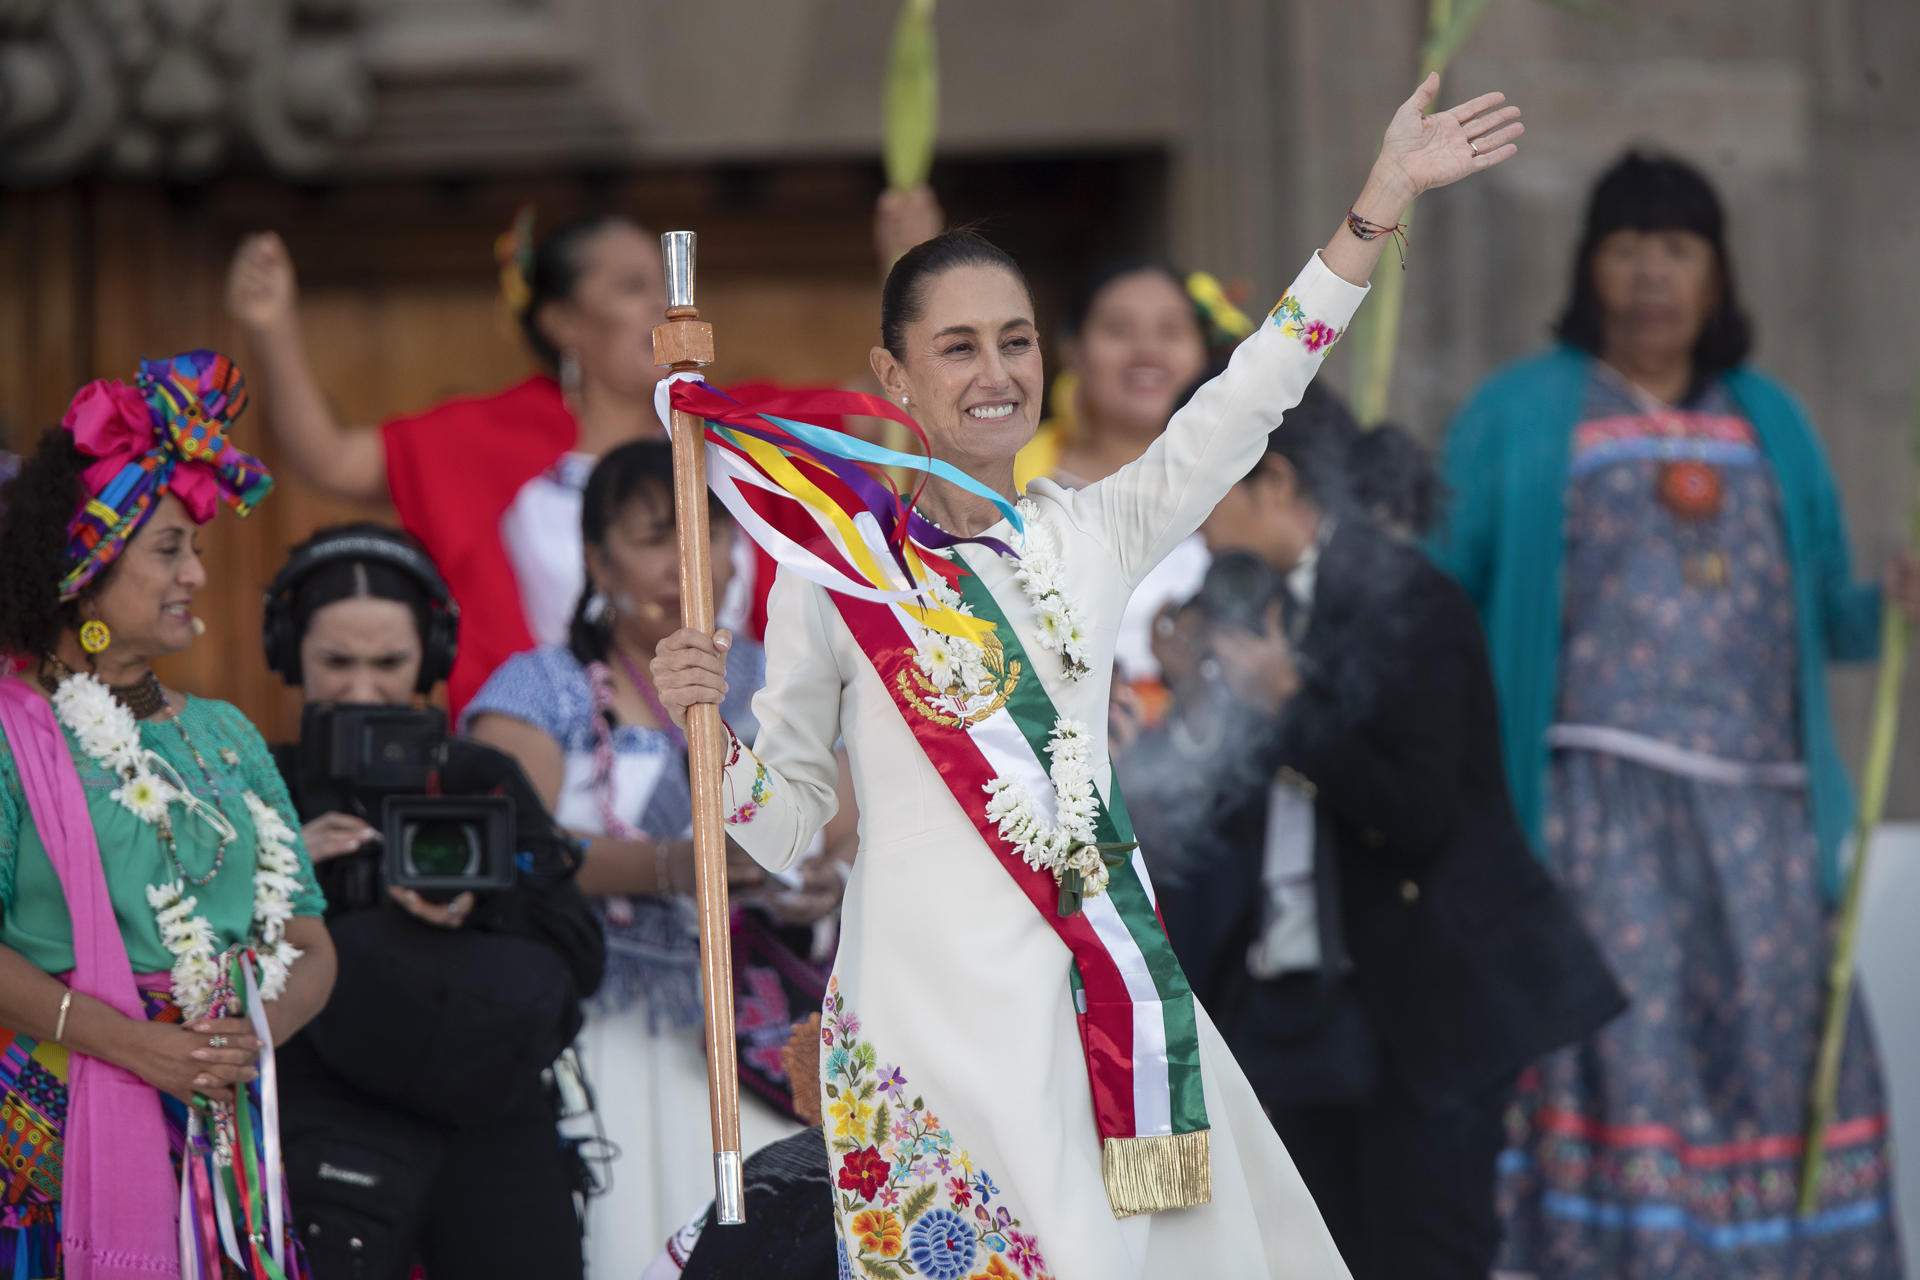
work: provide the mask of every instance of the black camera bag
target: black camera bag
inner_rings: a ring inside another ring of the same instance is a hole
[[[408,1280],[430,1191],[442,1161],[442,1142],[430,1129],[393,1112],[355,1102],[330,1089],[301,1091],[289,1100],[283,1119],[288,1184],[296,1231],[313,1274],[326,1280]]]

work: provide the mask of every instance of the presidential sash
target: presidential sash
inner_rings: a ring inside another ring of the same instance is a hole
[[[1051,872],[1029,866],[987,815],[988,786],[998,777],[1022,787],[1042,806],[1052,803],[1047,746],[1059,715],[1010,621],[979,577],[965,572],[956,587],[973,615],[993,627],[990,664],[996,678],[993,691],[963,703],[930,689],[914,659],[926,628],[902,607],[830,591],[830,596],[918,743],[992,853],[1071,952],[1074,999],[1102,1150],[1103,1177],[1115,1216],[1194,1206],[1211,1199],[1207,1116],[1203,1096],[1194,998],[1165,934],[1141,853],[1135,847],[1111,872],[1106,892],[1081,899],[1077,910],[1062,914],[1060,888]],[[1095,830],[1102,845],[1131,846],[1136,841],[1116,780],[1110,779],[1110,798],[1099,805]]]

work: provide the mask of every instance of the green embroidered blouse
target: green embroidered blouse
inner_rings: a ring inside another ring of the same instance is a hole
[[[177,718],[140,722],[141,744],[166,761],[196,796],[219,807],[238,833],[217,876],[204,887],[186,886],[200,913],[212,924],[221,949],[243,940],[250,933],[254,894],[254,828],[243,797],[251,789],[298,831],[299,825],[284,784],[258,731],[234,705],[190,697]],[[72,932],[63,891],[34,824],[10,748],[0,752],[0,941],[48,973],[61,973],[73,967]],[[111,798],[120,780],[84,755],[68,733],[68,744],[82,781],[106,873],[106,881],[134,973],[169,972],[174,960],[163,944],[145,889],[179,878],[158,832]],[[174,804],[171,815],[179,860],[191,876],[204,877],[214,864],[220,838],[205,820]],[[302,891],[294,899],[295,915],[320,916],[325,906],[303,843],[298,846]]]

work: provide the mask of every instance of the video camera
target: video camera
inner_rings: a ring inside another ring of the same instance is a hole
[[[515,883],[517,851],[527,846],[517,831],[522,816],[551,826],[543,807],[512,758],[482,745],[448,737],[445,717],[439,710],[362,704],[309,704],[303,713],[297,765],[301,792],[309,810],[349,812],[366,819],[381,832],[380,868],[386,885],[413,889],[433,899],[448,900],[461,893],[507,889]]]

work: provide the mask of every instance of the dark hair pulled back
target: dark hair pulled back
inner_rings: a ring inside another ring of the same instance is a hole
[[[1013,275],[1031,300],[1032,292],[1025,275],[1013,257],[971,228],[956,228],[917,245],[897,259],[884,282],[881,311],[881,343],[897,359],[905,359],[905,329],[922,317],[927,289],[933,280],[953,269],[968,266],[996,267]]]
[[[340,601],[364,598],[391,601],[405,606],[413,617],[417,636],[424,650],[430,633],[430,614],[433,603],[426,585],[415,576],[388,562],[367,556],[327,561],[302,576],[289,598],[295,644],[303,642],[315,616],[323,607]],[[424,548],[411,536],[378,522],[361,521],[323,527],[289,552],[290,559],[339,540],[372,538],[392,542],[427,556]]]
[[[674,510],[674,480],[671,444],[657,440],[641,440],[620,445],[604,454],[591,472],[582,495],[581,528],[583,551],[605,547],[613,526],[636,500],[646,499],[672,521]],[[588,617],[595,591],[589,571],[569,624],[568,647],[573,656],[583,664],[606,661],[611,644],[612,618],[611,609],[597,619]],[[709,491],[709,520],[722,521],[727,517],[717,498]]]
[[[538,359],[550,370],[558,368],[562,354],[540,328],[539,317],[546,304],[572,299],[585,268],[586,248],[593,238],[610,227],[633,224],[631,220],[613,212],[599,212],[562,223],[537,241],[526,269],[528,300],[518,317],[526,341]]]
[[[1198,330],[1204,341],[1209,341],[1209,321],[1200,306],[1189,298],[1185,277],[1175,266],[1163,260],[1143,257],[1128,257],[1106,262],[1082,280],[1071,298],[1065,321],[1065,333],[1076,336],[1083,332],[1102,294],[1114,284],[1138,275],[1158,276],[1171,283],[1183,298],[1188,298]]]

